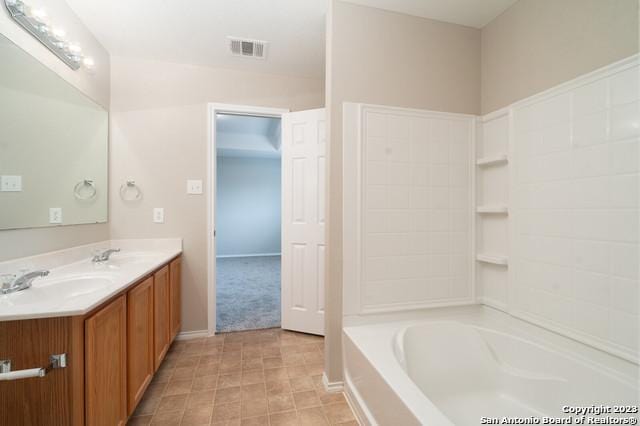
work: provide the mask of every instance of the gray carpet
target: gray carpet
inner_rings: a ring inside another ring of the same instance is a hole
[[[216,332],[225,332],[280,327],[281,313],[280,269],[281,261],[280,256],[218,258],[216,265],[216,284],[217,292],[216,313],[217,317],[216,326]]]

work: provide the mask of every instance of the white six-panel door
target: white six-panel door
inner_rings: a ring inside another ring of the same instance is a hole
[[[281,284],[282,306],[282,328],[291,330],[324,335],[324,276],[325,254],[325,198],[326,184],[325,177],[326,147],[325,108],[284,114],[282,118],[282,271]]]

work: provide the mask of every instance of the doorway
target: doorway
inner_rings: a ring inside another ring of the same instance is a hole
[[[281,123],[281,117],[225,113],[216,113],[216,213],[216,332],[228,332],[280,327],[281,321]]]
[[[324,335],[325,190],[326,146],[325,109],[292,112],[277,109],[216,104],[209,104],[209,135],[207,173],[209,185],[207,208],[209,238],[207,243],[208,269],[207,303],[208,307],[208,333],[247,330],[274,327],[320,335]]]

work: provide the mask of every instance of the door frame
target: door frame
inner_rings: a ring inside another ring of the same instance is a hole
[[[207,203],[207,333],[210,337],[216,333],[216,260],[215,229],[216,169],[216,113],[226,113],[238,115],[245,115],[282,118],[283,114],[288,113],[290,109],[264,107],[217,103],[208,103],[207,160],[207,183],[206,187]]]

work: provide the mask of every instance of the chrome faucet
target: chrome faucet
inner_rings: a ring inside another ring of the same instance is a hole
[[[110,256],[114,253],[120,252],[120,249],[106,249],[94,255],[93,259],[92,257],[92,262],[97,263],[101,262],[105,262],[109,260]]]
[[[27,289],[31,287],[33,280],[39,277],[44,277],[49,275],[49,270],[37,270],[35,271],[27,272],[21,275],[15,277],[11,280],[3,283],[0,289],[0,294],[7,294]]]

